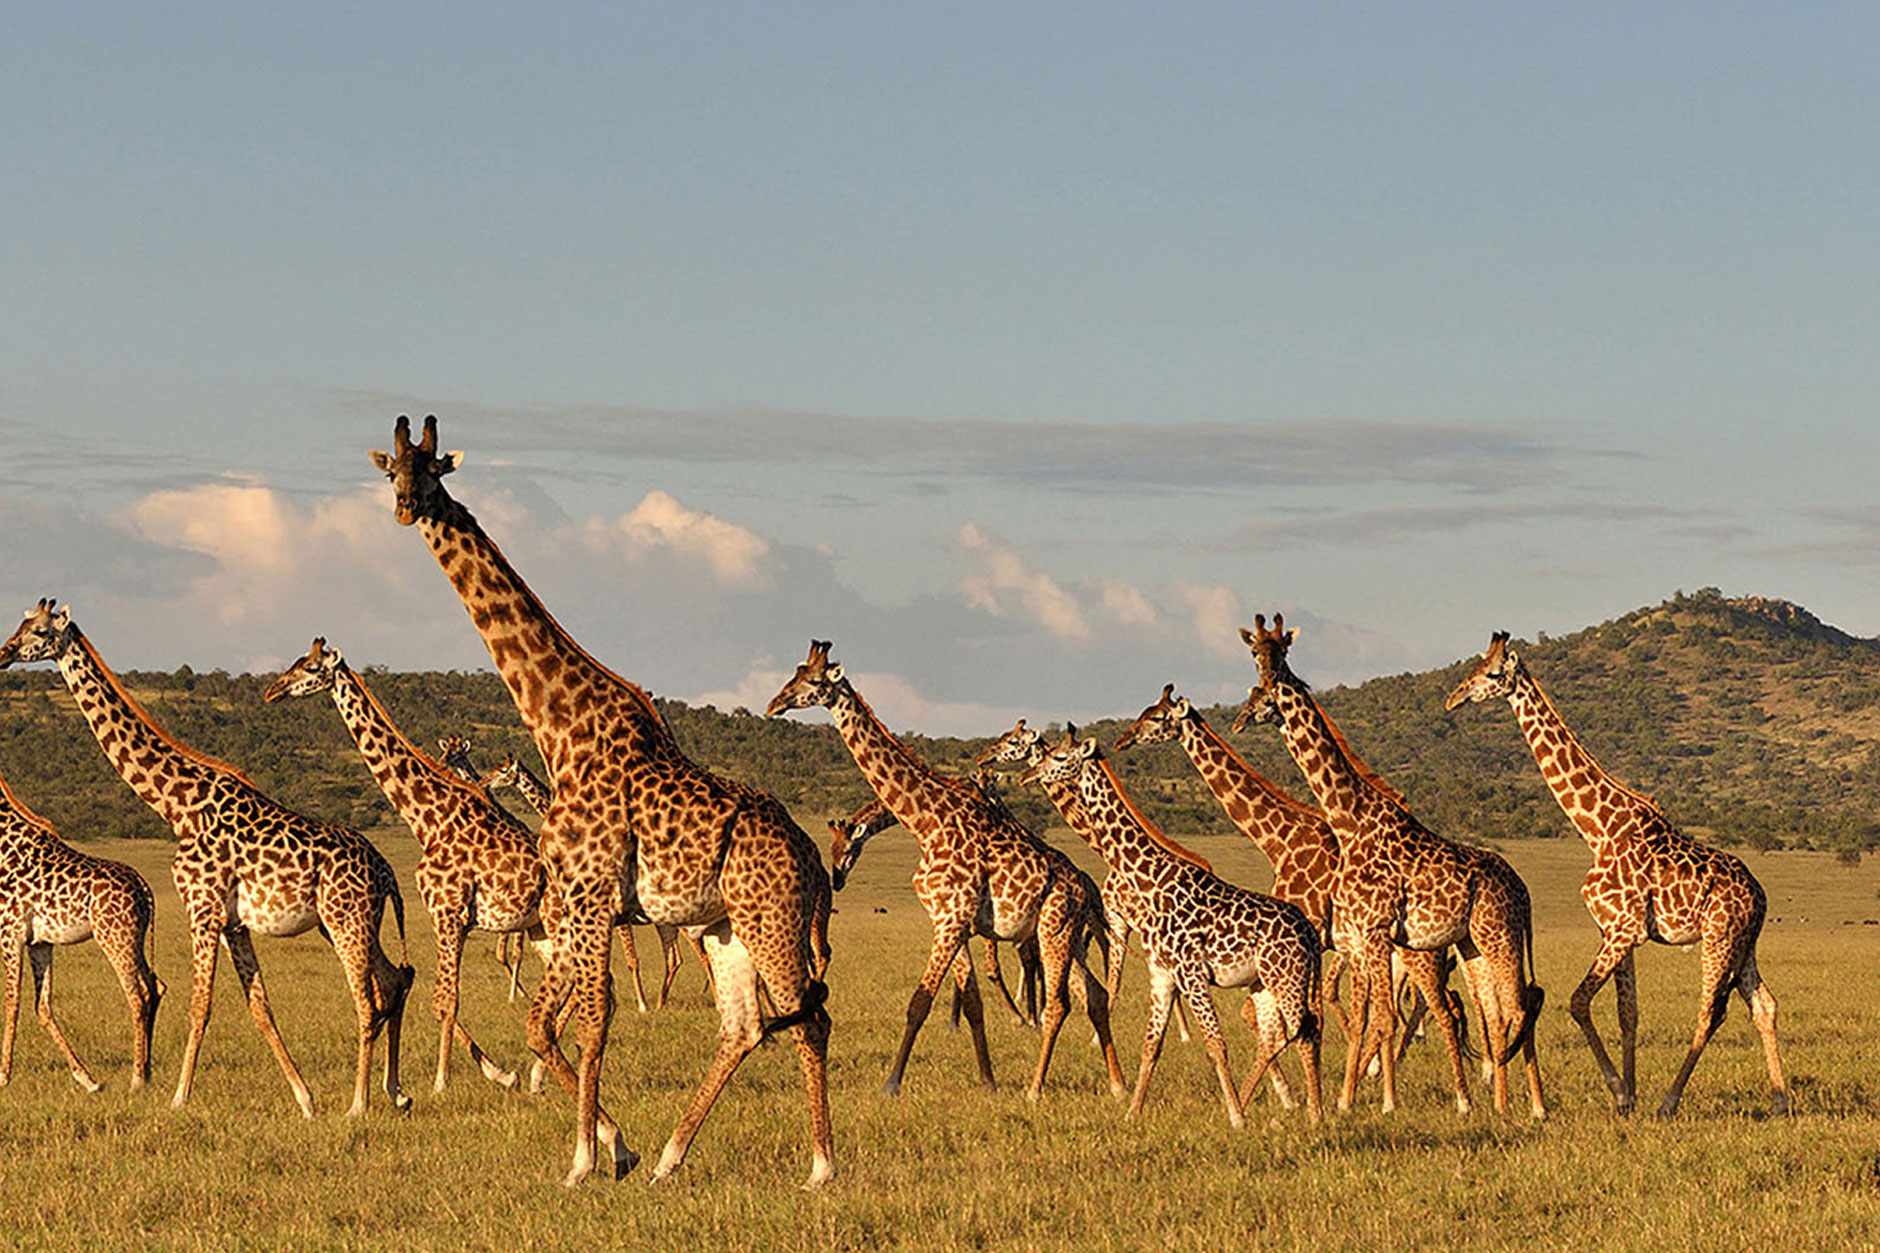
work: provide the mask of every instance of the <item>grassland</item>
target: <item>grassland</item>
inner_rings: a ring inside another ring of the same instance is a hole
[[[11,1248],[556,1248],[781,1249],[968,1248],[1617,1248],[1880,1247],[1880,1085],[1869,1072],[1879,1027],[1880,871],[1817,853],[1749,854],[1772,900],[1761,965],[1778,997],[1796,1114],[1769,1120],[1759,1050],[1740,1001],[1705,1057],[1677,1120],[1616,1119],[1565,1005],[1596,939],[1576,894],[1585,854],[1576,841],[1530,841],[1504,847],[1537,899],[1537,962],[1550,999],[1538,1035],[1554,1116],[1538,1127],[1521,1114],[1456,1116],[1444,1096],[1438,1045],[1419,1045],[1404,1066],[1405,1107],[1388,1119],[1367,1106],[1315,1129],[1261,1099],[1242,1133],[1228,1129],[1201,1053],[1170,1038],[1143,1119],[1124,1122],[1080,1019],[1062,1037],[1046,1098],[1034,1107],[1021,1094],[1036,1038],[997,1010],[991,1021],[998,1090],[973,1087],[969,1042],[934,1014],[898,1099],[878,1092],[926,946],[927,925],[907,886],[912,844],[894,833],[878,839],[839,902],[833,930],[831,1085],[841,1176],[820,1194],[805,1196],[806,1121],[793,1048],[767,1047],[745,1064],[673,1181],[560,1187],[571,1140],[565,1101],[495,1090],[464,1063],[446,1094],[431,1095],[430,942],[418,909],[410,948],[421,971],[404,1053],[414,1111],[344,1120],[352,1018],[336,964],[317,936],[260,944],[277,1018],[321,1105],[315,1121],[302,1121],[240,1000],[226,962],[194,1102],[180,1113],[167,1107],[187,1015],[186,944],[162,845],[143,840],[91,846],[140,866],[159,892],[158,963],[171,988],[158,1025],[154,1088],[127,1092],[122,1000],[94,948],[60,950],[55,967],[62,1021],[107,1090],[88,1097],[74,1087],[27,1009],[14,1081],[0,1095],[0,1235]],[[604,1092],[638,1151],[655,1154],[712,1052],[715,1024],[696,966],[686,969],[672,1009],[617,1016]],[[1692,955],[1657,947],[1640,954],[1642,1103],[1654,1105],[1689,1039],[1697,969]],[[487,937],[478,939],[466,971],[466,1019],[501,1060],[520,1065],[522,1004],[508,1005]],[[1253,849],[1231,836],[1194,839],[1227,876],[1261,887],[1270,876]],[[1144,1012],[1140,959],[1127,977],[1116,1036],[1132,1076]],[[401,829],[373,833],[408,878],[414,845]],[[1246,1035],[1230,1012],[1236,1068],[1246,1059]]]

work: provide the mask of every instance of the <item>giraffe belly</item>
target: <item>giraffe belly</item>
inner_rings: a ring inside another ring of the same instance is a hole
[[[319,920],[316,904],[311,898],[297,898],[281,892],[258,891],[247,885],[238,885],[234,893],[232,913],[235,919],[255,933],[282,938],[303,934],[318,924]]]
[[[42,944],[65,945],[83,942],[92,938],[93,930],[89,918],[77,915],[64,916],[35,914],[30,921],[29,942]]]

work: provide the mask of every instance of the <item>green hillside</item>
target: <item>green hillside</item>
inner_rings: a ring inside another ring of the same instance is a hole
[[[1694,835],[1757,847],[1873,848],[1880,833],[1880,642],[1850,637],[1789,602],[1726,598],[1707,588],[1568,636],[1521,644],[1523,655],[1585,745],[1625,783],[1655,795],[1674,821]],[[1572,834],[1546,790],[1505,705],[1443,712],[1442,699],[1463,670],[1460,665],[1320,693],[1361,754],[1405,792],[1424,820],[1441,833],[1472,840]],[[242,767],[265,791],[309,813],[367,829],[394,820],[326,699],[263,705],[266,678],[184,670],[172,674],[131,672],[122,676],[137,698],[179,739]],[[111,773],[54,672],[27,670],[0,674],[0,769],[24,799],[73,839],[116,836],[167,837],[168,831]],[[775,792],[811,831],[866,799],[867,791],[833,728],[660,702],[679,740],[701,761]],[[446,731],[470,734],[480,761],[532,750],[498,679],[488,673],[392,673],[368,669],[366,680],[407,733],[427,748]],[[1117,761],[1136,798],[1173,833],[1231,835],[1232,829],[1177,746],[1126,752]],[[1305,788],[1271,728],[1255,728],[1234,740],[1253,765],[1302,795]],[[936,765],[965,772],[985,740],[913,738],[917,750]],[[1013,793],[1012,805],[1039,829],[1056,823],[1036,794]],[[1155,692],[1118,692],[1118,713],[1132,716]],[[1236,711],[1222,707],[1210,715],[1224,729]],[[1122,723],[1095,724],[1107,742]]]

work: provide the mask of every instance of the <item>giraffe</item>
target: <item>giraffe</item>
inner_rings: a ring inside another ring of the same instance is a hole
[[[829,663],[830,642],[812,640],[808,656],[767,706],[766,716],[820,705],[829,708],[838,731],[872,790],[915,837],[922,851],[913,886],[932,922],[933,940],[926,968],[909,1001],[905,1030],[883,1091],[898,1092],[916,1038],[941,983],[971,933],[1014,940],[1037,936],[1044,970],[1044,1006],[1039,1058],[1026,1096],[1039,1100],[1057,1036],[1067,1012],[1068,982],[1073,964],[1084,977],[1087,1009],[1104,1057],[1112,1094],[1122,1095],[1124,1082],[1110,1033],[1108,997],[1084,962],[1088,940],[1106,929],[1099,900],[1088,896],[1070,858],[1040,840],[973,782],[940,774],[922,762],[880,722],[838,665]],[[990,1088],[993,1079],[981,1005],[970,963],[961,963],[957,972],[982,1084]]]
[[[899,821],[881,800],[870,798],[846,819],[830,819],[832,888],[839,892],[854,868],[864,847],[875,835],[899,825]],[[1019,1021],[1032,1028],[1039,1025],[1039,998],[1042,967],[1035,935],[1017,943],[1022,969],[1022,1006],[1006,984],[998,955],[998,937],[984,936],[981,972],[998,991],[1010,1011]],[[964,1003],[957,982],[951,1008],[952,1025],[959,1026]],[[1083,987],[1073,979],[1072,990],[1080,993]],[[975,780],[986,791],[986,780]],[[988,799],[998,799],[987,789]]]
[[[812,1165],[806,1188],[820,1187],[836,1170],[827,1094],[827,987],[814,973],[816,915],[827,910],[829,886],[818,848],[772,796],[704,770],[681,751],[647,693],[599,664],[558,624],[467,509],[453,499],[442,480],[461,465],[461,453],[438,455],[436,417],[426,417],[422,440],[413,442],[406,417],[394,429],[394,451],[370,454],[393,484],[397,521],[417,528],[468,611],[547,767],[555,798],[539,841],[560,909],[553,954],[529,1013],[529,1042],[575,1101],[575,1147],[566,1185],[577,1185],[596,1168],[598,1141],[607,1147],[618,1179],[638,1161],[599,1101],[599,1083],[612,1010],[609,967],[613,921],[635,904],[648,918],[701,933],[714,974],[720,1028],[717,1054],[667,1142],[650,1178],[663,1180],[681,1165],[696,1133],[740,1063],[769,1035],[788,1029],[796,1042],[811,1119]],[[556,1015],[573,1000],[580,1070],[570,1065],[559,1044]],[[760,992],[776,1012],[766,1022]]]
[[[329,694],[376,783],[418,842],[422,854],[415,872],[416,885],[432,920],[437,966],[432,1010],[441,1030],[433,1090],[440,1093],[447,1087],[454,1041],[461,1044],[487,1080],[513,1089],[519,1078],[487,1056],[458,1018],[461,960],[470,929],[527,936],[545,962],[550,946],[540,918],[545,876],[532,832],[492,801],[483,788],[463,780],[415,747],[338,650],[317,636],[306,654],[281,673],[264,692],[265,703]]]
[[[1109,873],[1098,891],[1113,934],[1113,956],[1107,971],[1106,992],[1113,1006],[1119,996],[1130,934],[1145,932],[1144,905],[1127,876]],[[1042,760],[1048,750],[1043,734],[1029,727],[1022,717],[978,756],[977,764],[982,768],[1004,765],[1024,771]],[[1066,779],[1043,783],[1042,788],[1067,825],[1089,844],[1089,838],[1080,828],[1085,819],[1080,792],[1074,780]],[[1174,1018],[1181,1041],[1190,1042],[1191,1035],[1182,1001],[1174,1001]],[[1184,848],[1180,854],[1192,860],[1202,869],[1212,871],[1206,859]]]
[[[438,759],[464,781],[483,785],[490,794],[492,802],[496,803],[493,785],[476,770],[470,759],[471,743],[467,736],[455,733],[448,733],[437,738]],[[507,1001],[514,1002],[521,994],[522,945],[516,942],[519,932],[501,932],[495,936],[495,958],[508,976]]]
[[[1125,877],[1138,900],[1151,983],[1150,1013],[1129,1115],[1139,1115],[1163,1041],[1172,1002],[1178,994],[1189,1006],[1215,1069],[1230,1125],[1243,1126],[1243,1105],[1287,1044],[1296,1042],[1306,1078],[1308,1117],[1316,1123],[1320,1116],[1320,944],[1317,929],[1295,905],[1226,883],[1170,841],[1128,800],[1095,738],[1078,742],[1069,734],[1021,776],[1021,782],[1076,785],[1083,806],[1078,832],[1117,874]],[[1225,1043],[1208,989],[1212,985],[1250,989],[1241,1014],[1260,1040],[1254,1063],[1242,1090],[1236,1090],[1228,1065]],[[1290,1094],[1280,1085],[1281,1101],[1292,1108]]]
[[[1594,856],[1580,893],[1601,934],[1601,945],[1570,1003],[1570,1013],[1583,1032],[1620,1113],[1630,1113],[1636,1098],[1635,1052],[1638,1011],[1633,954],[1647,940],[1672,945],[1701,944],[1702,990],[1693,1042],[1658,1111],[1661,1118],[1673,1115],[1702,1052],[1724,1017],[1733,987],[1749,1007],[1764,1050],[1775,1113],[1786,1113],[1790,1103],[1778,1053],[1776,1000],[1759,975],[1755,950],[1767,909],[1763,887],[1740,859],[1677,833],[1653,799],[1624,786],[1602,769],[1569,729],[1504,632],[1496,632],[1483,655],[1447,698],[1446,708],[1506,697],[1548,786]],[[1617,989],[1623,1072],[1616,1071],[1592,1019],[1591,1002],[1610,977]]]
[[[391,866],[358,832],[293,813],[264,794],[237,769],[180,743],[164,732],[134,700],[64,608],[42,599],[0,649],[0,670],[18,662],[54,661],[106,757],[132,790],[172,826],[178,841],[171,871],[189,923],[192,957],[190,1028],[172,1106],[186,1105],[210,1015],[219,945],[228,948],[254,1021],[270,1047],[304,1117],[313,1117],[313,1099],[275,1026],[252,935],[293,936],[318,927],[332,945],[346,975],[356,1010],[357,1046],[351,1117],[367,1110],[372,1047],[382,1028],[388,1040],[383,1087],[397,1109],[410,1107],[398,1078],[403,1009],[415,973],[409,964],[393,965],[380,945],[379,929],[387,903],[392,906],[403,944],[403,903]]]
[[[131,1015],[130,1088],[141,1089],[149,1079],[151,1034],[164,983],[151,969],[150,950],[155,901],[147,881],[131,866],[82,853],[63,841],[51,825],[28,809],[0,776],[0,946],[5,958],[5,1021],[0,1046],[0,1088],[11,1080],[23,952],[31,961],[37,1017],[61,1053],[76,1084],[89,1093],[102,1087],[79,1059],[54,1018],[51,1001],[52,947],[94,939],[117,975]]]
[[[1323,811],[1300,801],[1253,769],[1188,699],[1176,697],[1174,684],[1166,684],[1159,699],[1119,732],[1112,749],[1119,753],[1134,746],[1178,742],[1236,828],[1265,855],[1275,870],[1271,894],[1300,908],[1319,931],[1324,957],[1323,1000],[1343,1022],[1346,1013],[1336,994],[1344,958],[1332,945],[1332,896],[1339,865],[1339,842]],[[1441,995],[1449,1001],[1451,1014],[1459,1013],[1459,1003],[1446,988],[1447,956],[1395,947],[1392,962],[1416,996],[1404,1025],[1399,1061],[1433,996]]]
[[[1279,722],[1285,743],[1318,798],[1340,841],[1341,864],[1334,892],[1334,928],[1354,967],[1353,993],[1355,1005],[1339,1107],[1348,1110],[1354,1098],[1372,1009],[1379,1008],[1378,1032],[1385,1113],[1395,1109],[1396,1004],[1392,995],[1389,958],[1392,945],[1439,953],[1456,944],[1491,1047],[1496,1110],[1508,1107],[1506,1067],[1516,1052],[1523,1052],[1531,1113],[1537,1120],[1546,1114],[1532,1030],[1544,996],[1533,981],[1531,905],[1525,884],[1499,855],[1442,839],[1421,826],[1398,794],[1357,761],[1286,659],[1298,630],[1288,631],[1278,614],[1270,631],[1259,614],[1253,630],[1240,630],[1256,661],[1259,677],[1235,723],[1237,732],[1251,721]],[[1470,1110],[1461,1047],[1446,997],[1430,1001],[1448,1047],[1459,1112]]]
[[[552,806],[553,794],[549,787],[514,754],[508,754],[479,780],[490,791],[513,787],[537,815],[545,819]],[[662,1009],[667,1006],[671,988],[683,963],[683,952],[679,946],[679,937],[683,934],[704,968],[708,992],[711,987],[711,968],[698,939],[670,924],[658,923],[654,929],[662,950],[663,972],[656,1005]],[[648,1007],[643,986],[640,964],[630,922],[619,922],[616,928],[633,982],[638,1013],[647,1013]]]

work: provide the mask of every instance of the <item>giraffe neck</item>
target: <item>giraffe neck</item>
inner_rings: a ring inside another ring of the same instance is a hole
[[[1363,772],[1350,760],[1340,738],[1315,700],[1295,681],[1280,681],[1275,687],[1285,743],[1343,842],[1369,832],[1369,821],[1394,802],[1380,793]]]
[[[1085,828],[1078,832],[1113,871],[1124,875],[1137,889],[1148,890],[1163,881],[1181,863],[1196,865],[1200,860],[1168,839],[1128,798],[1108,761],[1099,758],[1085,763],[1076,777],[1086,819]]]
[[[960,794],[951,782],[933,771],[884,726],[852,685],[845,680],[837,684],[828,705],[835,725],[872,790],[904,827],[925,845],[927,840],[921,818],[957,801]]]
[[[560,626],[464,506],[450,500],[437,517],[422,517],[417,525],[466,608],[552,776],[558,778],[575,768],[573,738],[559,733],[571,719],[591,711],[573,708],[567,694],[575,688],[610,690],[622,698],[608,702],[605,714],[620,724],[610,728],[622,747],[638,755],[669,743],[669,734],[646,693],[598,663]]]
[[[1320,816],[1314,809],[1286,793],[1250,767],[1197,711],[1180,723],[1181,742],[1192,763],[1236,825],[1277,866],[1299,843],[1321,843]]]
[[[218,777],[231,777],[252,788],[237,769],[181,744],[162,731],[129,694],[81,632],[73,628],[73,638],[58,658],[59,671],[109,762],[134,792],[176,829],[203,804]]]
[[[0,853],[57,838],[50,824],[33,813],[12,791],[4,777],[0,775]],[[5,860],[0,860],[0,866],[6,865]]]
[[[553,794],[546,784],[527,766],[518,760],[516,770],[516,779],[515,786],[526,802],[538,815],[546,816],[552,804]]]
[[[1516,667],[1509,700],[1543,777],[1558,803],[1596,855],[1607,849],[1625,833],[1660,821],[1660,814],[1653,802],[1612,779],[1575,737],[1536,680],[1521,666]]]
[[[432,820],[432,809],[453,791],[475,789],[475,785],[462,781],[417,749],[400,731],[370,691],[343,660],[336,667],[330,694],[362,757],[381,790],[423,847],[430,851],[438,835]]]

